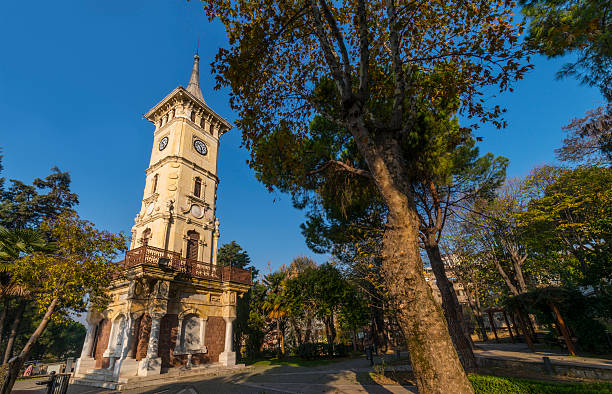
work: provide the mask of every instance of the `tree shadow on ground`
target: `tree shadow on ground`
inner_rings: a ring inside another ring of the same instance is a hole
[[[390,390],[381,384],[370,378],[369,373],[371,369],[367,360],[359,359],[350,364],[341,363],[315,367],[276,366],[254,367],[231,374],[224,374],[220,376],[190,377],[179,382],[170,382],[165,385],[137,390],[142,393],[176,393],[187,394],[213,392],[242,393],[296,393],[351,392],[378,393],[385,394],[395,392],[417,392],[413,388],[396,385],[394,390]]]

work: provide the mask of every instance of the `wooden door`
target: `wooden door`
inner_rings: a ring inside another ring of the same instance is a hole
[[[189,231],[188,234],[187,246],[186,255],[186,259],[196,261],[198,258],[198,253],[199,233],[198,233],[194,231]]]

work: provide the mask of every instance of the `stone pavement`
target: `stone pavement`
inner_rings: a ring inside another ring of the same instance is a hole
[[[311,367],[269,366],[255,366],[246,368],[231,375],[205,376],[191,376],[180,381],[157,386],[152,386],[123,391],[123,393],[165,393],[172,394],[176,393],[185,394],[210,393],[382,393],[416,393],[416,388],[412,386],[388,385],[378,385],[368,378],[368,373],[374,371],[365,358],[359,358],[321,366]],[[75,385],[71,385],[68,390],[69,394],[111,393],[112,391],[97,388]],[[43,393],[39,386],[35,386],[34,382],[18,382],[15,388],[21,394]],[[387,366],[385,370],[410,370],[410,366],[406,365]],[[393,356],[387,355],[386,360],[392,360]],[[376,361],[381,362],[379,357]]]
[[[544,356],[549,357],[552,363],[573,366],[603,368],[612,370],[612,360],[599,358],[572,356],[549,349],[537,349],[536,353],[531,353],[526,344],[522,343],[511,344],[509,343],[479,343],[476,344],[477,349],[474,353],[478,356],[513,361],[521,361],[542,363]]]

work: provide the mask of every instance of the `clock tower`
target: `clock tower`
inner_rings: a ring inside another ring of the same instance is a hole
[[[177,87],[146,114],[145,118],[155,125],[150,164],[146,171],[146,182],[140,211],[136,216],[132,232],[131,249],[146,245],[178,253],[186,258],[214,264],[216,260],[218,234],[218,221],[215,216],[216,192],[219,180],[217,176],[219,138],[233,126],[206,104],[201,91],[199,80],[199,57],[196,53],[190,79],[187,88]]]
[[[176,377],[184,375],[186,370],[193,374],[236,365],[236,352],[232,349],[233,328],[238,298],[248,291],[252,282],[252,272],[237,267],[217,265],[219,222],[215,216],[219,138],[233,126],[205,104],[199,81],[199,58],[196,53],[190,79],[186,88],[179,86],[145,114],[145,118],[154,124],[153,143],[141,207],[135,218],[130,246],[123,261],[117,263],[119,271],[108,290],[109,304],[103,311],[90,309],[87,317],[88,327],[81,355],[76,365],[72,382],[114,389],[128,388],[133,381],[140,387],[154,381],[147,377],[163,373]]]

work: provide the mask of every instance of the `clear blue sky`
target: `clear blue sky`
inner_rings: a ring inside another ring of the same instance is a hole
[[[0,146],[4,152],[4,176],[30,182],[33,178],[46,176],[54,165],[71,173],[74,191],[80,195],[79,213],[102,228],[129,233],[141,201],[154,128],[141,116],[179,84],[185,86],[189,78],[196,41],[200,36],[201,78],[204,98],[211,107],[230,121],[236,120],[227,103],[227,91],[214,91],[209,65],[218,49],[226,43],[223,26],[207,22],[199,1],[165,0],[104,0],[84,1],[5,1],[0,4],[2,48],[0,67]],[[536,58],[534,71],[516,86],[516,92],[499,98],[499,103],[507,107],[509,127],[502,131],[487,127],[475,132],[485,140],[480,143],[481,150],[510,158],[509,176],[525,175],[533,166],[552,161],[563,136],[561,127],[603,101],[597,90],[580,86],[572,79],[556,81],[553,76],[563,62]],[[292,208],[288,196],[268,193],[245,164],[248,154],[240,145],[239,131],[233,130],[222,137],[219,168],[220,182],[217,213],[221,222],[221,243],[236,240],[247,250],[259,268],[263,270],[269,260],[274,269],[301,254],[310,255],[322,263],[326,256],[315,256],[307,249],[299,230],[304,214]]]

